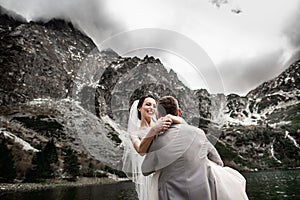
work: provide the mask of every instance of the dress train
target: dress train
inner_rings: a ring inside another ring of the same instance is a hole
[[[214,197],[211,199],[224,200],[248,200],[248,198],[246,192],[246,181],[244,177],[237,171],[229,167],[223,167],[211,161],[209,161],[209,166],[212,174],[214,178],[215,192]]]

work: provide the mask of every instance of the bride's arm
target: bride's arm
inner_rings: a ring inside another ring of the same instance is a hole
[[[149,131],[141,140],[137,139],[133,141],[133,143],[134,147],[139,154],[143,156],[144,155],[146,154],[153,140],[154,136],[158,134],[163,131],[165,131],[168,129],[172,122],[172,119],[168,117],[164,117],[166,118],[160,118],[155,124],[155,125],[150,128]]]
[[[157,130],[151,128],[150,130],[145,137],[144,136],[141,140],[139,139],[135,140],[133,144],[135,149],[140,155],[144,156],[147,152],[152,142],[154,137],[157,133]]]
[[[173,123],[178,124],[183,123],[187,123],[181,117],[168,114],[164,117],[160,118],[153,127],[152,126],[150,130],[147,134],[147,135],[140,140],[138,140],[134,142],[134,146],[137,152],[141,155],[145,155],[148,151],[151,144],[153,140],[154,136],[161,132],[165,132],[170,126]]]
[[[169,114],[164,117],[169,118],[172,120],[172,123],[179,124],[186,123],[184,119],[182,117]]]

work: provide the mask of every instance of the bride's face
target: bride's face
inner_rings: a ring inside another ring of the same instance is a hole
[[[156,113],[156,102],[153,98],[149,97],[146,97],[142,105],[139,109],[139,110],[141,113],[141,115],[142,119],[146,120],[149,123]]]

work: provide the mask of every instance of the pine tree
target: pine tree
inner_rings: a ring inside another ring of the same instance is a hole
[[[52,163],[56,163],[58,160],[58,156],[55,144],[54,145],[54,140],[52,139],[50,139],[47,143],[44,149],[44,153],[46,156],[47,162]]]
[[[31,162],[32,166],[26,173],[24,182],[39,182],[41,177],[38,171],[39,171],[38,168],[38,153],[35,153],[33,157]]]
[[[0,182],[13,182],[16,176],[16,172],[14,164],[14,160],[12,152],[10,149],[8,149],[5,143],[5,138],[0,144]]]
[[[80,166],[79,164],[77,155],[72,149],[68,148],[65,153],[66,153],[64,160],[64,170],[69,176],[70,174],[70,180],[72,181],[76,181],[77,176],[81,175],[80,174]]]
[[[53,139],[49,140],[44,149],[44,151],[43,151],[46,158],[47,165],[49,165],[48,176],[49,177],[50,177],[54,176],[55,166],[55,165],[58,161],[58,155],[55,144]]]
[[[58,156],[56,148],[53,139],[52,139],[47,142],[47,143],[45,147],[34,155],[32,161],[32,168],[26,173],[26,177],[25,181],[28,182],[39,182],[43,179],[45,179],[49,178],[53,176],[54,169],[51,166],[51,164],[56,163],[58,160]]]

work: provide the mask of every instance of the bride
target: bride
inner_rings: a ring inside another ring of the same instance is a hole
[[[135,184],[135,188],[138,195],[138,200],[158,200],[158,182],[159,172],[157,172],[153,175],[149,176],[143,176],[141,169],[141,165],[143,161],[144,157],[143,157],[148,150],[152,142],[153,138],[159,134],[161,134],[168,129],[171,123],[182,123],[184,119],[171,115],[167,115],[167,116],[156,121],[156,100],[152,95],[148,94],[143,96],[138,100],[134,101],[131,107],[130,112],[128,123],[128,137],[123,140],[124,149],[123,160],[123,170],[126,174]]]

